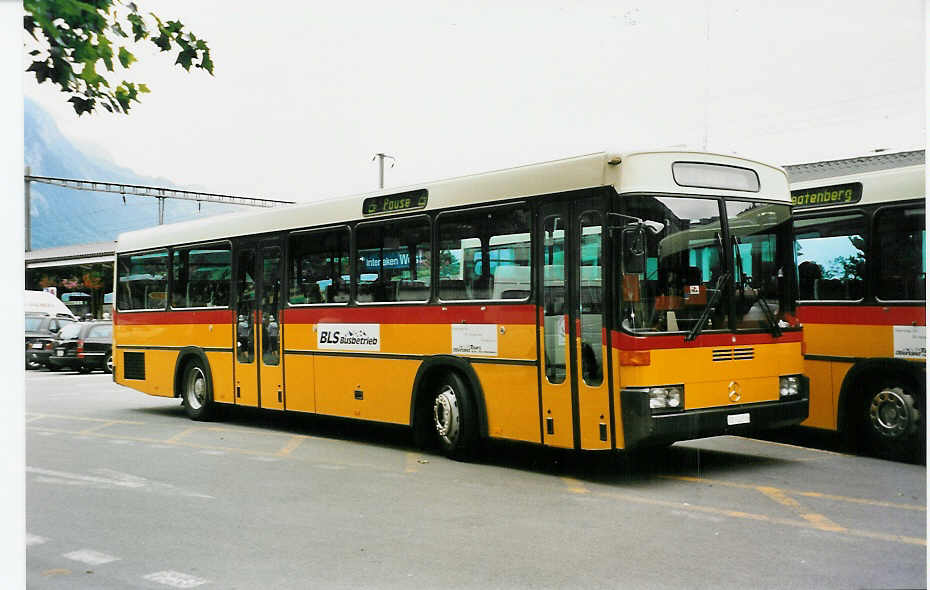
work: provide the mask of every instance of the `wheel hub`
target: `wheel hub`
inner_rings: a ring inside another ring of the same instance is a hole
[[[457,401],[454,392],[451,387],[447,387],[437,395],[434,402],[433,410],[435,427],[438,435],[446,441],[450,443],[455,440],[459,429],[459,411]]]
[[[916,429],[919,418],[919,412],[914,406],[914,399],[899,388],[884,388],[872,398],[869,410],[869,415],[873,428],[883,436],[890,438],[897,438],[911,433]]]
[[[188,385],[188,390],[187,401],[191,408],[196,410],[203,406],[205,399],[205,393],[206,387],[204,375],[199,368],[195,368],[191,373],[190,379]]]

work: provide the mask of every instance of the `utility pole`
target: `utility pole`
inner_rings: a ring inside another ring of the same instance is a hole
[[[157,197],[158,205],[158,225],[163,225],[164,223],[165,202],[165,198],[161,197]]]
[[[31,206],[30,183],[30,167],[26,165],[25,169],[24,184],[25,218],[25,251],[27,252],[31,251]]]
[[[393,168],[396,161],[395,157],[382,153],[377,153],[372,159],[373,162],[377,158],[379,161],[379,188],[384,188],[384,159],[388,158],[392,160],[391,167]]]

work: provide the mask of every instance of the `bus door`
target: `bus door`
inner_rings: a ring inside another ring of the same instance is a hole
[[[279,239],[240,242],[237,255],[237,302],[235,320],[236,348],[235,372],[236,404],[276,409],[284,409],[283,372],[281,361],[281,343],[280,307],[282,263],[282,250]]]
[[[595,449],[611,449],[610,393],[607,366],[608,358],[605,333],[605,295],[604,199],[591,197],[583,199],[554,201],[541,205],[538,221],[542,238],[539,269],[540,276],[539,345],[541,353],[540,374],[542,409],[543,444],[566,448]]]

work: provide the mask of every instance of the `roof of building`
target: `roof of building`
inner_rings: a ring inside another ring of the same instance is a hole
[[[115,241],[71,245],[27,251],[24,255],[26,268],[37,268],[63,266],[104,262],[112,262],[115,251]]]
[[[783,166],[788,174],[789,182],[793,183],[837,177],[925,164],[925,150],[915,150],[834,160],[790,165]]]

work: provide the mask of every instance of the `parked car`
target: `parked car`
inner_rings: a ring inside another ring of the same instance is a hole
[[[48,365],[48,360],[59,332],[65,326],[76,323],[76,319],[69,315],[51,315],[47,313],[25,313],[25,369],[37,369]]]
[[[50,367],[59,368],[69,368],[83,373],[87,373],[95,369],[101,369],[107,373],[111,373],[113,367],[112,344],[112,321],[91,321],[74,323],[66,326],[59,332],[53,351],[48,360]]]

